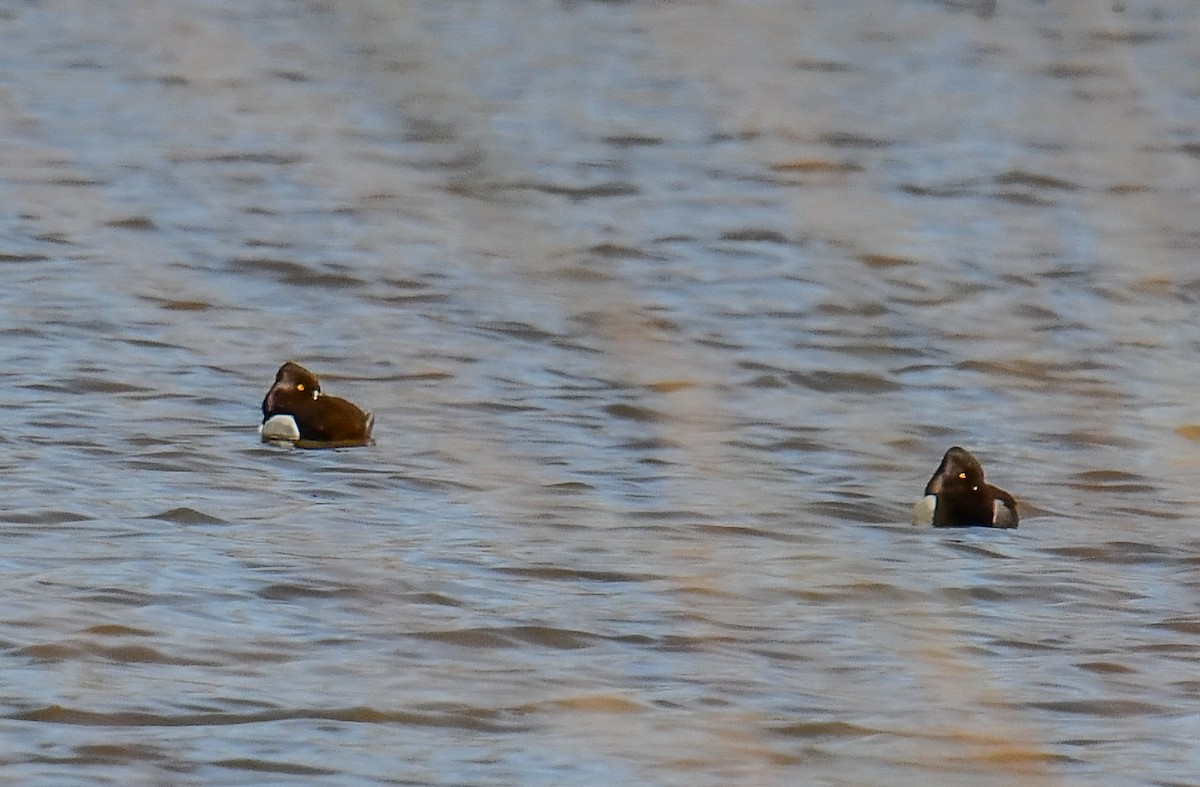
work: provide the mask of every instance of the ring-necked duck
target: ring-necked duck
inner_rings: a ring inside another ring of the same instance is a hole
[[[971,453],[956,445],[946,452],[939,467],[925,487],[925,497],[914,506],[913,525],[931,525],[935,527],[957,527],[978,526],[1002,528],[1017,528],[1019,520],[1015,498],[1006,491],[986,482],[981,465]]]
[[[262,402],[263,420],[259,430],[264,440],[292,442],[313,447],[362,445],[369,442],[373,425],[373,415],[344,399],[323,395],[318,377],[297,363],[288,361],[279,368],[274,382]]]

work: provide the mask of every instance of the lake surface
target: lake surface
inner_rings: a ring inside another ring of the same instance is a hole
[[[6,369],[0,519],[0,780],[13,784],[1182,785],[1200,774],[1200,228],[1200,7],[1193,2],[975,1],[238,0],[40,0],[0,4],[0,361]],[[376,444],[353,450],[301,451],[259,443],[259,405],[280,363],[291,358],[321,374],[325,390],[375,410]],[[949,445],[966,445],[1023,505],[1018,531],[911,529],[908,510]]]

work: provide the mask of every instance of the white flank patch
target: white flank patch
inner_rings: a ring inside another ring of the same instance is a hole
[[[300,439],[300,432],[293,416],[285,414],[277,414],[265,421],[259,428],[259,432],[264,440],[281,440],[294,442]]]
[[[1015,510],[1008,508],[1001,500],[997,499],[994,503],[994,515],[993,522],[995,527],[1004,528],[1012,528],[1017,527],[1018,514]]]
[[[927,495],[920,500],[915,504],[913,509],[912,524],[915,526],[932,526],[938,498],[934,495]]]

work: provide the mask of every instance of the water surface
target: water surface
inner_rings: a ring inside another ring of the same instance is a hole
[[[522,0],[288,2],[43,0],[0,8],[0,334],[8,383],[3,434],[0,768],[19,784],[1188,784],[1200,769],[1200,536],[1196,533],[1198,288],[1200,10],[1187,2],[1134,3],[724,0],[679,3]],[[363,449],[301,452],[257,442],[258,405],[280,363],[290,358],[318,371],[327,390],[375,410],[377,444]],[[1024,501],[1018,531],[930,532],[907,527],[908,507],[950,444],[973,449],[996,482]]]

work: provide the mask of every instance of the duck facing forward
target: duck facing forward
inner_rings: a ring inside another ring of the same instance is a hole
[[[913,524],[940,527],[960,527],[977,526],[1001,528],[1017,528],[1019,519],[1016,500],[1010,493],[985,481],[983,469],[977,459],[965,449],[955,446],[946,452],[939,467],[925,487],[925,497],[914,506]]]
[[[263,420],[259,430],[264,440],[293,442],[304,447],[326,447],[363,445],[369,442],[373,425],[373,415],[344,399],[323,394],[317,376],[299,364],[289,361],[280,366],[273,384],[262,402]]]

